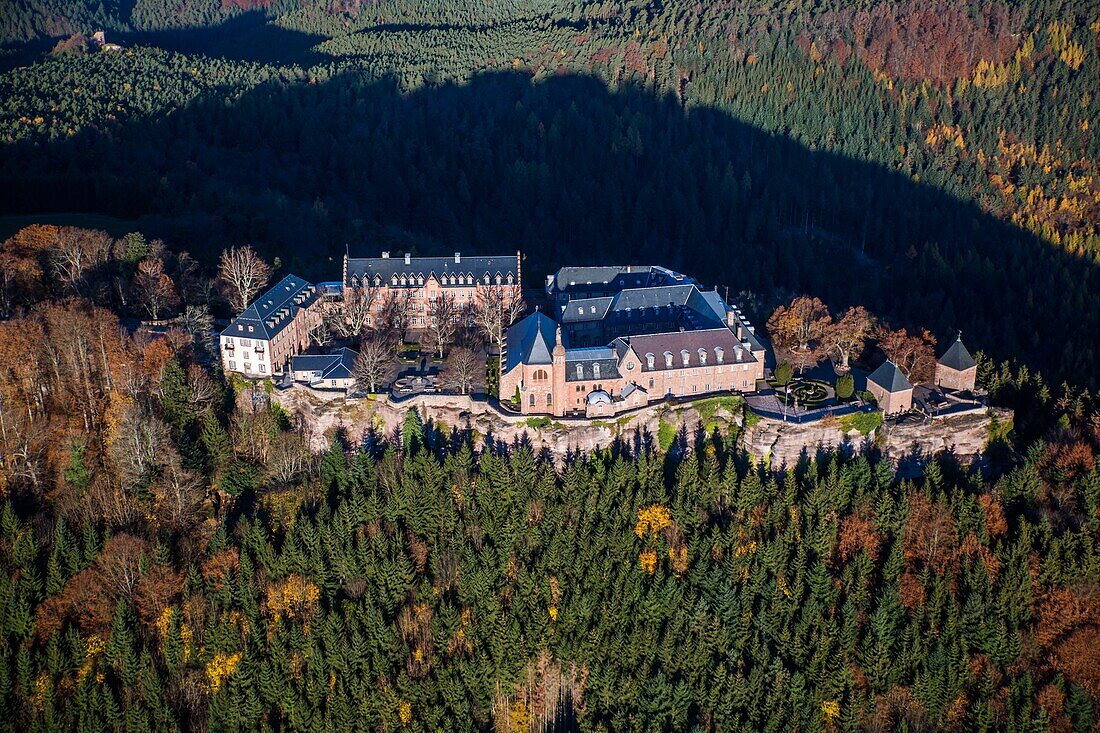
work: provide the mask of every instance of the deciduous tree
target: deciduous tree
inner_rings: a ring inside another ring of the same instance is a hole
[[[444,383],[447,387],[458,389],[462,394],[466,394],[472,389],[474,382],[482,368],[481,361],[475,352],[465,347],[459,347],[451,350],[446,360],[443,372]]]
[[[926,329],[916,334],[909,334],[905,328],[894,331],[880,325],[875,334],[879,348],[896,364],[912,383],[930,382],[934,378],[936,362],[935,349],[937,341],[935,336]]]
[[[355,363],[354,374],[358,390],[376,394],[379,382],[387,375],[395,361],[393,346],[381,338],[376,336],[364,338],[360,345],[360,351]]]
[[[824,339],[831,353],[836,358],[838,366],[846,372],[849,368],[849,360],[860,356],[868,340],[871,336],[875,325],[875,318],[862,306],[855,306],[850,308],[836,321],[827,327],[824,334]]]
[[[245,309],[261,289],[266,285],[272,274],[272,269],[250,246],[244,245],[223,251],[219,263],[218,276],[223,292],[235,313],[239,313]]]

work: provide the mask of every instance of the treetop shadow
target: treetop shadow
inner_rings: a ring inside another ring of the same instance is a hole
[[[795,292],[814,293],[835,308],[860,303],[899,325],[932,327],[942,340],[963,329],[968,342],[997,359],[1016,358],[1060,380],[1096,385],[1100,318],[1097,267],[941,191],[881,166],[806,148],[790,138],[769,134],[710,107],[683,107],[677,97],[630,84],[614,92],[596,78],[564,74],[536,80],[526,73],[505,71],[403,93],[393,82],[344,73],[316,84],[268,83],[239,94],[211,93],[164,117],[133,119],[105,131],[86,130],[67,140],[43,145],[17,143],[0,148],[0,181],[8,192],[8,213],[66,209],[157,218],[171,242],[211,262],[222,246],[247,240],[283,260],[285,269],[318,280],[336,279],[343,253],[374,254],[394,244],[424,253],[524,251],[524,277],[529,287],[563,264],[659,263],[693,275],[708,285],[761,295],[765,306]]]

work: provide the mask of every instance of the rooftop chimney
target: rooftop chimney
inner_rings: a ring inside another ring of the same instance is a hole
[[[411,254],[409,253],[405,253],[404,257],[404,261],[406,265],[410,265],[411,263]]]
[[[459,252],[455,252],[454,256],[454,260],[457,265],[461,262],[461,253]]]
[[[383,251],[380,256],[384,259],[389,259],[391,253],[387,251]]]

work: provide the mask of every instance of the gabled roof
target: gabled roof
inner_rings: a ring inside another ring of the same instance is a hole
[[[604,379],[617,379],[620,375],[618,369],[618,357],[614,348],[604,346],[602,347],[587,347],[567,349],[565,354],[566,366],[566,381],[582,381]]]
[[[261,295],[230,323],[228,327],[221,333],[225,336],[264,339],[271,339],[290,323],[299,311],[312,305],[319,297],[317,289],[314,285],[294,275],[288,275],[273,287]]]
[[[913,386],[895,363],[890,360],[887,360],[868,376],[868,381],[874,383],[890,393],[902,392],[908,390],[913,389]]]
[[[683,331],[625,337],[615,342],[616,346],[626,343],[641,360],[641,369],[645,372],[684,368],[681,352],[687,350],[689,359],[688,367],[711,366],[719,364],[744,364],[757,362],[751,350],[745,347],[727,327],[692,331]],[[673,354],[673,367],[666,367],[664,352]],[[654,354],[654,367],[648,367],[647,354]],[[700,359],[700,349],[706,353],[707,361],[705,366]],[[722,361],[717,360],[720,349]]]
[[[543,313],[536,312],[518,322],[508,329],[506,342],[507,348],[505,372],[521,363],[530,364],[552,364],[552,351],[556,342],[557,324]]]
[[[345,347],[331,354],[319,355],[297,355],[292,357],[291,371],[296,372],[305,371],[320,372],[320,379],[324,380],[352,378],[354,371],[354,364],[358,354],[354,350]]]
[[[510,274],[514,283],[519,283],[516,255],[433,257],[409,257],[407,264],[404,255],[396,257],[362,258],[351,258],[347,260],[346,285],[353,286],[365,277],[373,283],[376,274],[384,285],[390,285],[394,276],[400,279],[403,275],[416,286],[417,280],[425,281],[433,274],[442,287],[450,287],[450,276],[462,277],[462,281],[455,283],[456,286],[467,286],[467,278],[476,284],[483,284],[487,275],[493,283],[498,274],[504,284]]]
[[[947,368],[959,371],[963,371],[976,366],[976,362],[961,341],[961,333],[943,356],[939,359],[939,363]]]

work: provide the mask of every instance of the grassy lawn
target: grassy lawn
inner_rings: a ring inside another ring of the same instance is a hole
[[[657,439],[658,439],[658,444],[661,450],[667,452],[673,444],[677,436],[677,428],[675,424],[661,417],[659,424]]]
[[[856,429],[863,435],[868,435],[883,424],[883,416],[882,412],[877,410],[870,412],[860,412],[842,416],[839,421],[841,429],[846,432]]]
[[[724,409],[728,412],[735,414],[740,412],[744,403],[741,397],[730,395],[703,399],[691,404],[697,412],[704,423],[712,422],[719,408]]]

